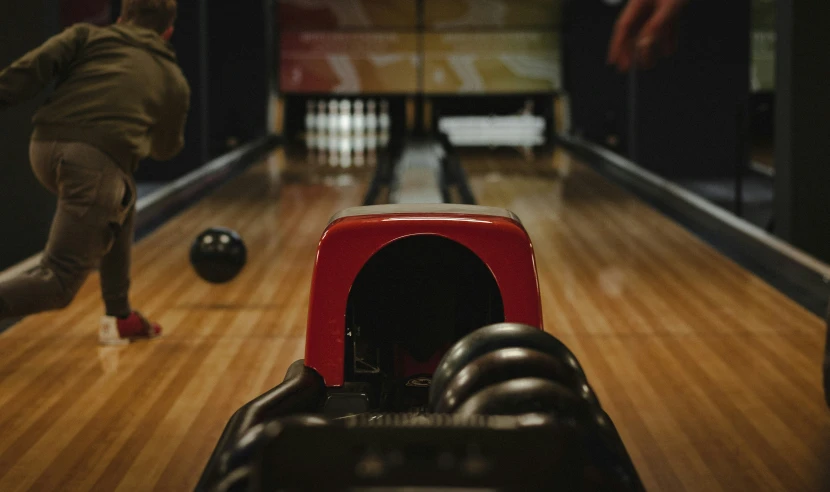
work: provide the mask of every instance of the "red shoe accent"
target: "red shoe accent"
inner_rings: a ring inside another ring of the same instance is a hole
[[[161,334],[161,327],[157,324],[152,324],[137,312],[133,312],[127,319],[118,319],[117,324],[119,335],[123,338],[152,338]]]
[[[157,337],[161,334],[162,330],[158,324],[151,323],[138,312],[133,312],[125,319],[108,316],[103,317],[99,334],[99,340],[101,344],[108,345],[122,345],[127,344],[132,340],[145,338],[150,339]]]

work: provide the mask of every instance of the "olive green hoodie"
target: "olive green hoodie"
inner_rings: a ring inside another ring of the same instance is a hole
[[[102,27],[86,24],[76,24],[50,39],[38,48],[28,53],[0,73],[0,110],[17,103],[32,98],[54,81],[56,85],[55,90],[34,116],[34,140],[80,141],[95,146],[111,155],[126,172],[134,172],[140,160],[149,156],[157,160],[169,160],[180,152],[184,144],[184,127],[190,103],[190,88],[178,65],[176,56],[171,46],[154,31],[135,26],[118,24]]]

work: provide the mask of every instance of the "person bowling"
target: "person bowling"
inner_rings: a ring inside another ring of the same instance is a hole
[[[65,29],[0,72],[0,110],[29,99],[55,81],[57,85],[45,104],[33,116],[34,129],[30,144],[30,163],[37,180],[57,197],[57,207],[41,261],[35,270],[0,283],[0,321],[68,307],[91,272],[98,268],[105,312],[98,332],[102,344],[124,344],[134,339],[160,336],[162,328],[131,308],[129,298],[131,255],[134,232],[136,189],[133,175],[140,160],[149,157],[163,161],[175,157],[184,146],[184,128],[190,105],[190,88],[169,42],[177,12],[177,0],[123,0],[120,18],[113,25],[102,27],[81,23]]]

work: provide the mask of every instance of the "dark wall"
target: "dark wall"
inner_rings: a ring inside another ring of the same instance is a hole
[[[731,176],[739,147],[737,113],[739,106],[747,107],[749,95],[749,50],[750,0],[701,0],[688,3],[681,20],[679,49],[671,58],[662,60],[651,70],[638,70],[632,79],[631,74],[620,74],[606,63],[609,43],[615,22],[625,4],[609,5],[604,0],[570,0],[565,3],[565,47],[564,52],[566,89],[570,96],[574,132],[631,158],[644,167],[666,177],[694,177]],[[609,143],[608,136],[618,136],[618,144]]]
[[[244,2],[213,2],[208,11],[208,21],[210,40],[208,59],[210,106],[209,132],[210,138],[210,155],[214,157],[230,150],[227,144],[229,139],[233,137],[241,143],[255,139],[265,134],[267,125],[267,105],[269,77],[268,61],[271,54],[265,51],[274,47],[268,45],[266,34],[266,22],[272,21],[271,16],[264,14],[265,5],[261,1],[249,0]]]
[[[638,72],[636,81],[635,152],[634,158],[639,164],[664,176],[678,178],[732,176],[742,135],[738,131],[737,121],[739,108],[743,112],[748,104],[750,88],[750,0],[700,0],[688,4],[681,20],[679,51],[674,56],[664,60],[653,69]]]
[[[621,5],[609,5],[601,0],[567,0],[563,6],[563,62],[565,90],[570,98],[572,125],[574,133],[610,148],[622,154],[626,153],[628,119],[627,112],[627,77],[606,63],[609,43],[614,24],[621,10]],[[617,136],[616,145],[608,139]]]
[[[35,111],[45,98],[43,93],[38,98],[0,113],[0,189],[0,271],[40,251],[45,243],[55,206],[55,198],[43,189],[32,174],[28,155],[29,141],[32,129],[31,119]],[[41,44],[50,36],[60,31],[57,0],[33,2],[0,2],[0,70],[25,53]]]
[[[830,154],[830,88],[830,63],[825,50],[830,42],[830,12],[824,3],[817,0],[779,0],[777,12],[778,20],[775,149],[776,177],[776,234],[825,262],[830,262],[830,195],[827,190],[830,179],[830,166],[827,159]]]

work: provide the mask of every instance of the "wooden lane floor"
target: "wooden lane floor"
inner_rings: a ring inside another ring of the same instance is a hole
[[[649,490],[825,490],[830,488],[830,471],[823,471],[830,455],[830,418],[820,391],[820,365],[824,331],[822,322],[676,225],[563,153],[531,159],[492,152],[462,156],[480,204],[508,207],[520,215],[535,242],[547,329],[573,348],[622,435]],[[320,180],[307,172],[305,157],[275,154],[141,241],[135,249],[133,304],[165,325],[165,338],[122,348],[98,348],[96,334],[100,306],[97,276],[91,277],[72,306],[65,311],[31,317],[0,336],[0,490],[192,490],[228,418],[237,408],[281,381],[288,365],[302,356],[308,290],[316,244],[330,215],[363,200],[366,172],[330,169]],[[249,247],[250,263],[235,282],[221,287],[205,284],[192,273],[186,258],[191,241],[201,229],[220,224],[240,230]]]
[[[830,491],[830,416],[821,391],[821,366],[825,329],[822,321],[631,195],[602,178],[563,151],[526,160],[516,152],[462,153],[462,161],[479,204],[510,208],[522,219],[535,245],[546,330],[560,337],[577,354],[604,406],[616,423],[648,490],[659,491]]]
[[[281,176],[302,168],[303,162],[277,152],[138,243],[134,253],[132,303],[165,326],[164,338],[120,348],[98,348],[97,329],[101,308],[97,275],[90,278],[71,307],[64,311],[30,317],[0,336],[0,491],[65,490],[192,490],[229,417],[239,407],[281,381],[289,364],[303,356],[307,301],[317,242],[330,216],[341,209],[361,204],[367,183],[361,176],[343,181],[344,172],[317,183],[279,181]],[[193,274],[188,261],[189,246],[199,231],[214,224],[238,229],[249,248],[249,264],[235,281],[221,286],[208,285]]]

